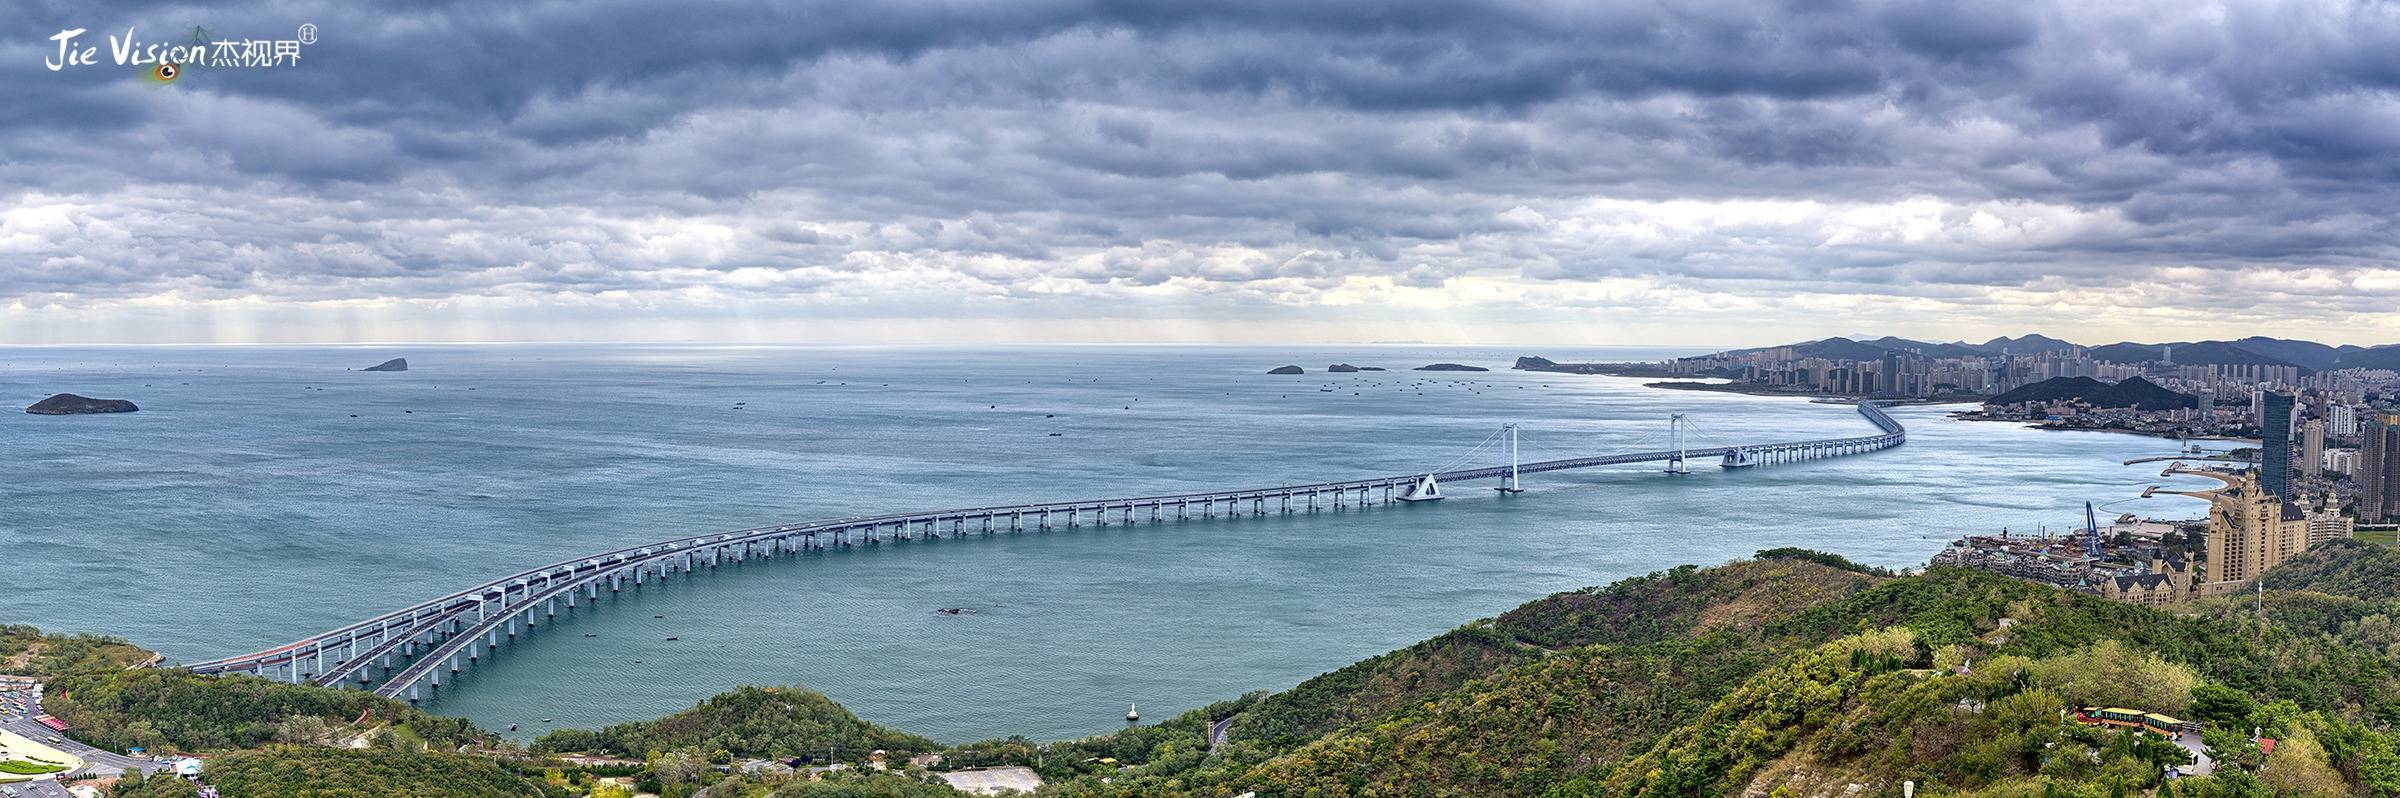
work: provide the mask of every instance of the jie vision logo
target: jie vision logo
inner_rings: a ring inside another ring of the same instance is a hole
[[[298,66],[306,46],[315,44],[319,34],[314,24],[300,25],[294,38],[280,39],[225,38],[213,35],[204,28],[194,28],[189,39],[179,42],[141,40],[135,27],[129,26],[122,35],[106,34],[106,57],[101,45],[85,37],[86,28],[66,29],[49,38],[56,46],[45,56],[44,65],[51,71],[102,64],[142,67],[151,79],[168,84],[192,68],[268,68]]]

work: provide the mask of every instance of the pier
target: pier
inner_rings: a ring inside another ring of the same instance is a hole
[[[684,537],[561,560],[262,651],[186,665],[193,673],[244,673],[296,683],[367,688],[382,696],[418,701],[456,675],[501,653],[509,640],[549,623],[559,614],[656,580],[706,571],[756,558],[799,555],[831,548],[948,537],[1007,535],[1056,529],[1195,521],[1223,517],[1313,513],[1439,499],[1444,485],[1497,479],[1499,491],[1518,492],[1522,474],[1662,461],[1670,474],[1688,473],[1688,462],[1717,458],[1729,469],[1868,453],[1903,444],[1907,431],[1874,403],[1859,403],[1856,410],[1879,431],[1861,436],[1707,448],[1684,448],[1681,416],[1672,419],[1669,449],[1518,463],[1515,424],[1498,431],[1503,462],[1490,466],[1252,489],[1030,504],[1015,504],[841,518]]]

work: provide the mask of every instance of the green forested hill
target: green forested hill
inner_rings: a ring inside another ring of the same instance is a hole
[[[2348,539],[2333,539],[2276,567],[2261,579],[2268,589],[2305,591],[2373,600],[2400,599],[2400,548],[2366,544]]]
[[[544,736],[535,751],[601,751],[648,760],[623,771],[668,797],[761,798],[770,795],[940,795],[947,789],[917,770],[808,783],[805,777],[732,773],[739,758],[835,755],[855,768],[867,750],[942,753],[945,768],[1018,763],[1040,771],[1049,797],[1234,798],[1681,796],[1888,798],[1913,781],[1919,795],[2030,798],[2400,796],[2400,662],[2391,618],[2400,615],[2400,558],[2381,548],[2331,545],[2270,574],[2265,594],[2237,594],[2165,610],[2115,603],[1982,572],[1943,567],[1899,576],[1812,551],[1778,550],[1718,568],[1682,568],[1554,596],[1275,692],[1248,695],[1160,722],[1086,740],[1042,743],[1016,738],[949,747],[861,720],[821,695],[795,688],[742,688],[662,719]],[[473,729],[354,693],[166,672],[111,672],[62,679],[64,707],[107,742],[164,735],[182,745],[259,746],[355,713],[407,735],[362,753],[279,746],[221,757],[230,779],[268,792],[305,782],[319,795],[457,794],[400,780],[423,764],[417,738],[449,748],[477,737]],[[2166,782],[2161,773],[2192,755],[2165,740],[2083,726],[2065,719],[2076,706],[2125,706],[2204,722],[2218,774]],[[551,763],[543,779],[526,779],[509,757],[462,754],[493,769],[462,768],[460,783],[493,795],[588,792],[599,774]],[[121,792],[143,798],[177,794],[157,783]],[[2249,740],[2253,727],[2278,742],[2270,754]]]
[[[520,775],[493,758],[472,755],[368,749],[357,750],[319,747],[281,746],[238,752],[210,759],[206,779],[225,798],[532,798],[564,797],[572,793],[549,788],[539,780]],[[118,786],[114,798],[192,798],[198,791],[188,783],[165,775]]]
[[[840,758],[858,758],[873,750],[886,750],[897,758],[941,748],[931,739],[895,731],[864,721],[822,694],[796,687],[745,687],[710,698],[688,710],[654,720],[620,724],[597,731],[561,730],[544,735],[535,745],[536,750],[568,752],[586,751],[638,757],[679,749],[695,749],[705,752],[723,751],[735,757],[778,757],[825,756],[829,749]]]
[[[403,743],[453,748],[476,741],[484,735],[464,719],[431,715],[406,704],[359,691],[288,684],[245,675],[201,676],[178,670],[148,669],[89,673],[53,680],[45,707],[74,727],[77,739],[115,751],[138,745],[156,751],[198,751],[254,747],[276,742],[331,744],[368,731],[400,738]]]
[[[2229,600],[2206,601],[2179,614],[2091,598],[1981,572],[1945,568],[1898,578],[1783,559],[1669,572],[1534,602],[1494,620],[1220,712],[1236,712],[1236,731],[1256,712],[1350,720],[1296,744],[1289,735],[1242,740],[1205,755],[1205,740],[1162,741],[1117,757],[1129,767],[1057,785],[1056,795],[1165,796],[1531,796],[1898,795],[1901,780],[1917,781],[1924,795],[2133,796],[2157,790],[2162,767],[2184,760],[2179,748],[2061,721],[2062,711],[2089,704],[2132,705],[2245,732],[2255,725],[2287,743],[2257,771],[2179,782],[2183,795],[2400,795],[2400,757],[2384,732],[2400,719],[2400,666],[2368,645]],[[1419,680],[1422,692],[1344,690],[1424,670],[1426,661],[1458,663],[1463,641],[1473,641],[1489,671],[1445,667],[1446,682]],[[2260,762],[2244,734],[2216,735],[2230,760]],[[2270,593],[2270,603],[2305,599]]]
[[[72,674],[98,671],[121,670],[139,665],[152,659],[153,653],[119,638],[91,635],[46,634],[30,625],[0,625],[0,673],[50,678]]]

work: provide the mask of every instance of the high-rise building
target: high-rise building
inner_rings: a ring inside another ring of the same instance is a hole
[[[2321,473],[2325,449],[2325,425],[2323,421],[2311,419],[2303,425],[2301,439],[2301,449],[2297,469],[2300,474],[2311,479],[2318,477]]]
[[[2212,595],[2229,592],[2309,547],[2310,524],[2301,508],[2264,489],[2255,472],[2245,472],[2238,483],[2216,493],[2212,499],[2206,540],[2207,580],[2201,592]]]
[[[2358,488],[2359,500],[2357,516],[2364,521],[2380,521],[2400,514],[2400,415],[2376,415],[2366,418],[2361,434],[2361,444],[2355,466],[2354,478]]]
[[[2260,485],[2266,492],[2279,498],[2292,497],[2289,487],[2294,399],[2293,395],[2277,392],[2266,392],[2261,397],[2260,408],[2261,448]]]

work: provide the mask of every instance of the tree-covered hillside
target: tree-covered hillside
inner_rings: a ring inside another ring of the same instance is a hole
[[[545,736],[531,753],[476,747],[457,782],[491,795],[616,795],[600,777],[620,774],[665,797],[936,796],[949,791],[906,756],[939,752],[935,769],[1020,764],[1043,774],[1048,797],[1328,798],[1386,796],[1717,796],[1885,798],[1913,781],[1920,795],[2030,798],[2400,796],[2400,664],[2390,619],[2400,615],[2400,558],[2381,548],[2331,545],[2268,575],[2269,591],[2200,601],[2167,610],[2115,603],[1987,573],[1946,567],[1896,575],[1816,552],[1781,549],[1717,568],[1684,567],[1544,599],[1274,693],[1254,693],[1153,724],[1084,740],[1043,743],[1017,737],[950,747],[871,724],[812,691],[745,687],[662,719]],[[422,746],[492,745],[463,722],[434,718],[359,693],[164,672],[96,672],[61,680],[63,705],[99,743],[162,739],[177,747],[245,748],[210,765],[226,795],[460,794],[404,781],[432,759]],[[2214,775],[2164,779],[2167,767],[2199,765],[2195,752],[2159,738],[2086,726],[2069,718],[2082,706],[2121,706],[2198,721],[2210,731],[2191,745],[2209,758]],[[822,762],[828,753],[844,767],[828,775],[743,769],[750,757]],[[381,729],[367,751],[335,752],[321,730],[339,720],[342,730]],[[609,752],[641,763],[580,767],[541,758],[546,751]],[[180,796],[174,784],[121,787],[123,796]],[[892,773],[861,767],[872,750],[888,751]]]
[[[541,779],[529,777],[492,757],[430,752],[291,746],[278,746],[265,749],[235,752],[212,758],[207,764],[207,782],[227,798],[402,798],[560,798],[580,794],[548,787]],[[155,776],[118,785],[113,798],[196,798],[196,786],[170,776]]]
[[[147,669],[89,673],[53,680],[45,707],[74,727],[75,737],[95,746],[117,750],[138,746],[152,750],[197,752],[256,747],[272,743],[338,744],[359,736],[398,738],[395,747],[431,746],[448,749],[475,742],[486,737],[465,719],[431,715],[404,703],[360,691],[289,684],[245,675],[203,676],[177,670]]]
[[[119,638],[91,635],[46,634],[30,625],[0,625],[0,673],[48,678],[94,671],[121,670],[148,662],[154,657],[153,653]]]
[[[2205,602],[2180,613],[2114,603],[1976,571],[1938,568],[1917,576],[1885,577],[1791,560],[1674,571],[1546,599],[1458,633],[1543,651],[1492,659],[1495,669],[1374,714],[1346,702],[1354,694],[1302,688],[1249,702],[1235,719],[1311,694],[1322,718],[1364,716],[1296,745],[1281,737],[1233,742],[1208,755],[1203,740],[1168,741],[1149,747],[1172,755],[1124,759],[1127,768],[1054,786],[1057,795],[1161,796],[1593,795],[1897,795],[1902,780],[1916,781],[1925,795],[2133,795],[2157,791],[2163,766],[2185,760],[2181,749],[2060,719],[2073,706],[2122,704],[2209,722],[2227,761],[2259,765],[2178,783],[2184,795],[2400,795],[2400,758],[2386,733],[2400,717],[2400,665],[2358,640],[2267,618],[2236,601]],[[1328,676],[1344,684],[1372,683],[1419,661],[1423,645]],[[2248,746],[2247,731],[2255,726],[2286,743],[2270,757]]]
[[[597,731],[561,730],[544,735],[535,745],[536,751],[609,753],[621,756],[642,757],[679,749],[727,752],[730,756],[776,758],[857,758],[879,749],[898,757],[939,749],[941,745],[927,738],[896,731],[864,721],[822,694],[796,687],[745,687],[710,698],[688,710],[654,720],[620,724]]]

